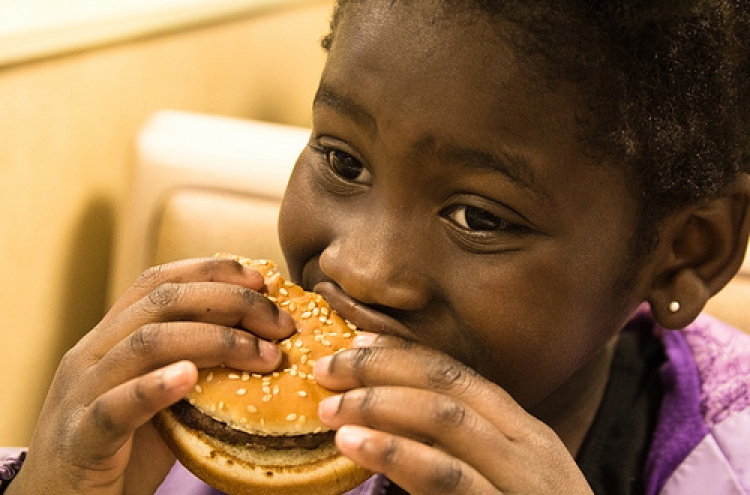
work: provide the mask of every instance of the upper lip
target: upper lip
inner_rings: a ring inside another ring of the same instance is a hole
[[[416,335],[404,325],[392,317],[374,309],[346,294],[335,282],[325,280],[315,284],[313,290],[321,295],[337,313],[363,331],[396,336],[409,341],[417,341]]]

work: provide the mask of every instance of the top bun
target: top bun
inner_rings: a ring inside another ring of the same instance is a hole
[[[356,327],[343,319],[317,294],[305,291],[299,286],[284,280],[273,262],[266,260],[256,260],[222,253],[217,256],[233,259],[261,273],[265,279],[264,295],[293,317],[297,330],[295,334],[279,343],[283,354],[282,363],[276,372],[264,374],[244,372],[226,368],[212,368],[200,370],[197,384],[185,399],[201,412],[236,429],[257,435],[300,435],[328,431],[318,418],[318,402],[334,394],[317,384],[313,376],[313,366],[318,358],[349,348],[356,333]]]

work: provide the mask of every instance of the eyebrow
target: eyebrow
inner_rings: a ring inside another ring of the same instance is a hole
[[[514,183],[541,197],[549,198],[550,194],[537,180],[533,170],[527,159],[519,155],[504,153],[498,155],[491,153],[448,144],[440,147],[438,153],[450,162],[459,163],[463,166],[471,168],[485,170],[500,173]]]
[[[365,107],[351,99],[336,92],[324,83],[321,83],[315,95],[313,102],[313,107],[322,104],[327,106],[338,112],[343,114],[359,124],[363,125],[368,128],[374,129],[377,127],[376,122],[372,114]]]
[[[448,163],[458,163],[465,167],[490,171],[500,173],[514,183],[541,197],[550,198],[549,194],[537,181],[528,160],[520,156],[504,153],[498,155],[484,151],[476,150],[450,144],[440,145],[436,153]],[[355,122],[373,130],[377,130],[377,123],[373,115],[366,107],[351,99],[338,93],[322,81],[313,99],[313,107],[322,104],[346,116]]]

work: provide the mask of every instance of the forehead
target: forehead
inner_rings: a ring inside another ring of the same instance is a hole
[[[513,152],[519,148],[532,155],[543,148],[554,148],[562,152],[580,152],[579,125],[582,115],[579,94],[575,87],[563,83],[552,85],[516,56],[508,37],[511,28],[500,20],[455,9],[443,11],[434,0],[396,2],[371,0],[348,5],[338,26],[321,82],[322,88],[357,104],[361,114],[372,117],[372,127],[383,135],[390,129],[398,129],[393,135],[400,141],[440,143],[446,141],[492,152]]]

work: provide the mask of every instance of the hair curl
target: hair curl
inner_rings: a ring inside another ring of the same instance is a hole
[[[592,117],[585,122],[583,138],[593,152],[614,158],[613,162],[627,166],[626,173],[640,206],[640,229],[636,234],[639,252],[645,253],[655,244],[658,223],[671,213],[687,205],[716,197],[742,173],[750,173],[750,48],[750,14],[746,0],[438,0],[446,16],[453,12],[492,17],[504,37],[548,83],[562,80],[576,84],[587,100]],[[323,38],[322,46],[329,50],[335,39],[337,27],[348,4],[364,0],[339,0],[334,10],[329,34]]]

